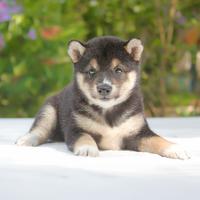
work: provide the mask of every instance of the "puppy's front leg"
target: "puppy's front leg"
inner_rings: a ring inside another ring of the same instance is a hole
[[[75,133],[74,132],[73,137],[71,137],[67,140],[67,144],[70,150],[74,152],[75,155],[82,156],[88,156],[95,157],[99,155],[99,151],[96,143],[92,137],[89,134],[85,133]]]
[[[146,127],[134,138],[131,142],[129,138],[128,147],[128,149],[130,149],[143,152],[147,152],[151,153],[158,154],[161,156],[170,158],[175,159],[181,159],[183,160],[188,159],[190,158],[182,147],[177,144],[171,142],[161,137],[153,132],[147,127]]]

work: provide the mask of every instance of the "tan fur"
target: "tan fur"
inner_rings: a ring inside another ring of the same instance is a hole
[[[142,45],[140,40],[138,39],[131,39],[128,43],[125,48],[129,54],[131,54],[134,59],[134,60],[139,61],[141,57],[143,50],[143,45]]]
[[[113,59],[112,59],[111,63],[111,67],[114,68],[120,64],[121,62],[119,59],[115,58]]]
[[[139,150],[144,152],[148,152],[158,154],[165,157],[176,159],[181,159],[183,160],[188,159],[190,158],[183,148],[182,147],[167,140],[159,136],[152,136],[154,137],[150,137],[144,138],[142,139],[139,145]]]
[[[52,132],[52,131],[55,127],[57,122],[56,110],[55,109],[52,105],[48,104],[43,108],[43,114],[41,118],[37,123],[37,126],[32,129],[29,133],[23,136],[17,140],[17,144],[20,145],[36,146],[43,143],[51,136]]]
[[[83,55],[83,54],[85,51],[85,47],[81,45],[78,41],[71,41],[68,48],[68,53],[74,63],[78,62],[79,58],[79,56]]]
[[[90,103],[91,104],[98,105],[105,109],[108,109],[124,101],[129,97],[131,90],[135,86],[137,77],[135,76],[137,76],[135,71],[131,71],[133,72],[129,72],[127,79],[122,85],[117,99],[112,99],[106,102],[99,99],[94,99],[91,95],[90,87],[88,83],[84,81],[84,77],[81,73],[77,73],[77,80],[79,87],[84,93],[88,99]],[[111,92],[115,92],[116,91],[116,87],[114,85],[113,87],[113,91]],[[95,90],[95,88],[92,89]]]
[[[33,129],[32,133],[33,132],[38,132],[36,133],[39,137],[47,139],[48,138],[51,131],[50,130],[54,129],[56,125],[57,121],[56,112],[55,108],[51,105],[47,105],[42,109],[44,109],[43,113],[43,117],[42,118],[38,123],[38,124],[37,128]]]
[[[129,97],[131,89],[134,88],[135,84],[136,84],[137,76],[136,72],[134,71],[132,71],[128,73],[128,76],[126,81],[124,81],[120,90],[120,97],[122,96],[122,101],[120,102],[122,102],[126,99],[123,99],[124,96]]]
[[[93,68],[97,70],[99,69],[98,64],[96,60],[96,59],[93,58],[93,60],[92,58],[89,65]]]
[[[150,137],[144,138],[142,139],[140,144],[139,146],[139,150],[145,152],[149,152],[158,154],[163,155],[163,154],[165,150],[166,149],[170,147],[173,143],[168,141],[165,139],[159,136],[152,136],[154,137]]]
[[[103,136],[100,142],[101,143],[97,145],[102,149],[119,150],[121,147],[121,145],[123,138],[128,136],[135,135],[137,134],[144,124],[144,118],[142,114],[138,114],[129,118],[123,122],[122,122],[117,126],[111,127],[102,119],[96,119],[98,120],[91,119],[83,115],[77,114],[75,112],[74,116],[76,121],[79,126],[90,133],[99,135]]]

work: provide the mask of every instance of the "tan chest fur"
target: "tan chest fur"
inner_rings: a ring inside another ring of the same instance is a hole
[[[97,117],[97,119],[96,120],[92,119],[80,114],[74,114],[74,115],[76,122],[79,126],[80,127],[89,133],[93,135],[101,135],[101,139],[99,144],[97,145],[102,149],[115,150],[119,150],[124,137],[130,136],[133,135],[137,135],[139,131],[142,127],[144,124],[144,117],[141,113],[133,116],[129,118],[126,120],[124,120],[116,126],[112,127],[107,124],[104,119]]]

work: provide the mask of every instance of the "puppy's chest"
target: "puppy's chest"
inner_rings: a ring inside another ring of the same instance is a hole
[[[130,117],[126,119],[121,118],[121,120],[114,125],[116,126],[111,126],[106,122],[104,117],[102,116],[94,116],[93,118],[80,114],[75,113],[77,114],[74,114],[75,119],[78,126],[88,133],[95,136],[96,135],[100,136],[100,140],[98,144],[98,146],[102,149],[114,150],[118,150],[121,149],[123,140],[126,137],[133,135],[137,135],[144,124],[144,118],[142,114],[137,114]]]

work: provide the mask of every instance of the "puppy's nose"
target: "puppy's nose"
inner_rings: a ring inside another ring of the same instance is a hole
[[[112,89],[113,88],[109,85],[107,84],[101,84],[97,85],[97,90],[100,95],[105,96],[109,95]]]

